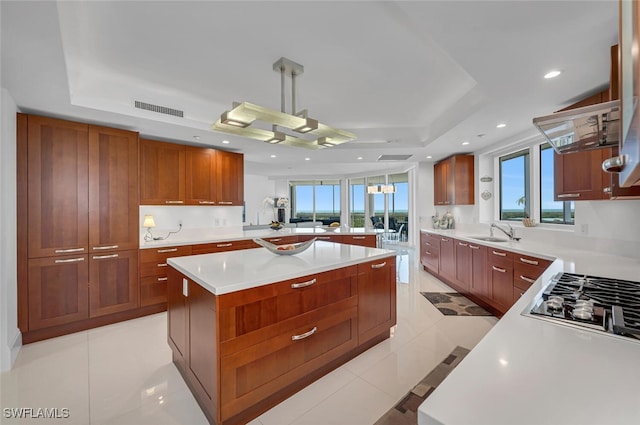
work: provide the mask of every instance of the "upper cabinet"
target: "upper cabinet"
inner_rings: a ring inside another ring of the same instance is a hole
[[[434,164],[434,205],[474,205],[474,155],[454,155],[444,160]]]
[[[146,140],[140,140],[140,205],[217,205],[222,206],[243,205],[244,178],[243,155],[219,150]]]

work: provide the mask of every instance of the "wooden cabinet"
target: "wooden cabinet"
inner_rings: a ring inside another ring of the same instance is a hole
[[[439,269],[439,274],[451,281],[455,281],[456,266],[455,249],[455,239],[448,237],[440,237]]]
[[[140,249],[140,306],[146,306],[167,303],[167,274],[169,267],[167,263],[167,258],[191,255],[192,251],[191,245],[186,246]]]
[[[606,175],[601,169],[601,165],[604,158],[601,150],[593,150],[564,154],[560,155],[554,152],[554,200],[559,201],[596,200],[607,199],[610,197],[604,192],[604,188],[607,184],[605,179]]]
[[[173,350],[173,361],[177,363],[179,368],[185,370],[187,361],[188,328],[188,281],[178,272],[172,268],[167,271],[168,281],[172,283],[167,285],[167,312],[168,334],[168,341]],[[183,284],[183,278],[187,283]],[[215,355],[215,352],[210,354]]]
[[[492,293],[491,301],[495,308],[503,313],[507,311],[513,303],[513,253],[504,250],[492,248],[488,248],[487,257],[488,257],[487,268],[487,274]]]
[[[185,153],[185,166],[186,174],[185,178],[186,190],[186,204],[193,205],[216,205],[216,188],[215,165],[215,159],[216,151],[212,149],[200,148],[187,146]]]
[[[487,277],[487,247],[485,246],[469,243],[469,247],[471,251],[471,259],[472,263],[471,270],[471,280],[469,289],[470,293],[485,300],[490,300],[492,297],[492,292]]]
[[[434,205],[474,205],[474,155],[456,155],[434,164]]]
[[[245,240],[221,241],[218,242],[205,244],[192,245],[192,252],[194,255],[238,250],[255,248],[260,247],[252,241],[253,240]]]
[[[28,196],[28,256],[31,258],[88,253],[88,125],[56,119],[36,116],[28,116],[27,155],[27,194],[19,192],[19,196]]]
[[[177,144],[140,139],[140,205],[180,205],[185,204],[185,146]]]
[[[86,255],[37,258],[28,260],[28,330],[35,330],[72,323],[89,317],[88,294],[88,259]]]
[[[138,275],[138,250],[128,250],[102,254],[94,254],[90,256],[89,265],[89,305],[90,317],[97,317],[134,309],[138,307],[139,284]]]
[[[513,303],[515,303],[524,293],[539,277],[551,263],[551,261],[535,257],[516,254],[514,254],[514,280]]]
[[[329,242],[342,243],[343,241],[342,235],[332,234],[328,235],[319,235],[313,236],[311,237],[316,237],[318,241],[325,241]]]
[[[472,276],[472,252],[468,242],[458,240],[454,240],[455,258],[455,280],[459,285],[463,293],[470,292]]]
[[[374,248],[376,247],[376,235],[343,235],[341,243],[349,244],[352,245],[356,245]]]
[[[390,329],[396,322],[396,296],[395,285],[396,277],[395,257],[383,260],[364,263],[358,265],[358,337],[359,345]]]
[[[91,125],[88,133],[89,181],[89,252],[104,252],[137,249],[139,244],[138,180],[138,134],[134,132]]]
[[[244,204],[244,158],[242,154],[224,151],[215,151],[215,172],[216,194],[216,205],[241,206]]]
[[[439,273],[440,240],[439,236],[424,232],[421,232],[420,239],[421,243],[420,256],[423,267],[430,270],[434,273]]]

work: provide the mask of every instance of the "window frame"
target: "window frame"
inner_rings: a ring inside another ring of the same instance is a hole
[[[524,192],[526,209],[524,211],[525,215],[531,217],[531,206],[532,202],[531,193],[531,151],[530,147],[527,147],[508,154],[498,156],[498,188],[499,192],[498,209],[498,216],[500,221],[513,221],[517,222],[523,220],[520,218],[503,218],[502,202],[503,194],[502,180],[503,168],[503,162],[523,156],[527,156],[524,165]]]
[[[575,216],[572,220],[571,215],[572,205],[575,201],[555,201],[558,202],[562,202],[563,206],[563,210],[562,215],[563,221],[559,222],[560,221],[543,221],[543,209],[542,186],[542,164],[543,158],[542,154],[543,150],[549,149],[553,150],[552,146],[547,141],[538,145],[539,161],[539,173],[538,190],[540,198],[538,211],[540,223],[548,224],[571,225],[575,225]],[[575,213],[575,204],[574,206],[574,215]]]

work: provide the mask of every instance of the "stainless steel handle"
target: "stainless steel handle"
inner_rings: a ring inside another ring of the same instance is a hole
[[[430,246],[431,246],[433,245],[428,242],[425,242],[425,245]]]
[[[429,251],[425,251],[426,254],[429,255],[434,255]]]
[[[111,246],[107,246],[93,247],[94,250],[102,250],[113,249],[117,249],[118,247],[118,245],[109,245]]]
[[[522,262],[528,264],[535,265],[539,265],[539,261],[529,260],[521,257],[520,260]]]
[[[445,242],[449,242],[449,239],[441,238],[441,241]]]
[[[382,263],[377,264],[373,264],[372,263],[371,268],[376,269],[383,268],[386,264],[386,262],[382,262]]]
[[[313,327],[312,329],[307,332],[297,335],[293,335],[291,338],[292,342],[293,341],[304,339],[312,335],[317,331],[317,327]]]
[[[231,205],[234,203],[230,201],[218,201],[218,204],[227,205]]]
[[[479,246],[469,245],[470,248],[476,250],[480,249],[480,248]]]
[[[352,239],[357,240],[355,239],[362,240],[367,238],[364,236],[352,236]]]
[[[581,196],[581,194],[579,193],[571,193],[567,194],[560,194],[556,196],[559,198],[577,198]]]
[[[503,252],[493,251],[492,252],[493,254],[499,256],[506,257],[507,255],[507,254]]]
[[[617,173],[621,172],[624,168],[625,162],[625,155],[620,155],[615,157],[609,158],[602,162],[602,167],[603,171],[611,173]]]
[[[330,237],[326,236],[319,236],[316,238],[326,240],[330,239]]]
[[[167,200],[166,199],[165,204],[182,204],[185,202],[181,200]]]
[[[55,263],[68,263],[84,261],[84,257],[80,257],[80,258],[69,259],[55,260]]]
[[[213,201],[199,201],[199,204],[204,205],[213,205],[216,203]]]
[[[520,275],[520,279],[526,282],[530,283],[534,283],[535,281],[535,279],[532,279],[522,275]]]
[[[493,270],[503,273],[506,273],[506,269],[501,268],[494,266],[492,266]]]
[[[269,239],[270,242],[275,242],[280,241],[283,239],[281,238],[275,238],[273,239]]]
[[[92,259],[96,260],[101,259],[105,259],[116,258],[120,255],[118,254],[111,254],[111,255],[93,256]]]
[[[56,248],[55,253],[68,253],[79,252],[83,252],[84,250],[84,248],[74,248],[72,249],[57,249]]]
[[[469,245],[465,243],[458,242],[459,245],[465,247],[466,247]]]
[[[167,281],[168,279],[168,277],[159,277],[158,276],[157,281]]]
[[[233,245],[233,243],[227,243],[223,244],[217,244],[216,247],[229,247]]]
[[[176,252],[179,250],[176,248],[172,248],[170,249],[163,249],[157,250],[157,253],[165,253],[172,252]]]
[[[317,280],[314,278],[310,280],[305,282],[291,284],[291,288],[294,289],[296,289],[306,287],[315,284]]]
[[[158,262],[157,267],[167,267],[167,263],[159,263]]]

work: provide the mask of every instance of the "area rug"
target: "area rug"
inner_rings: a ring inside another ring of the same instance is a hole
[[[417,425],[417,410],[420,405],[462,360],[469,353],[468,349],[458,346],[439,364],[392,408],[375,423],[375,425]]]
[[[421,294],[439,310],[443,315],[472,316],[491,316],[492,314],[483,308],[474,303],[459,293],[451,292],[444,293],[436,292],[421,292]]]

